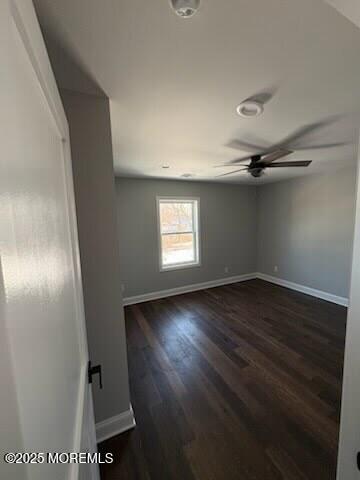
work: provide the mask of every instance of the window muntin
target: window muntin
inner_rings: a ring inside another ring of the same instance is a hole
[[[160,266],[160,270],[168,270],[199,265],[199,200],[191,198],[162,198],[158,197],[159,244]]]

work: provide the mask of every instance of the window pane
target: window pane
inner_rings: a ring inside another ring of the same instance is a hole
[[[184,202],[180,203],[170,203],[160,202],[160,211],[161,233],[193,232],[193,204]]]
[[[169,235],[162,235],[162,260],[164,266],[175,264],[187,263],[191,262],[195,262],[194,235],[192,234],[173,234]]]

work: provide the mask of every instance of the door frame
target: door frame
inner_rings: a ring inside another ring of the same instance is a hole
[[[10,12],[38,82],[39,87],[47,104],[52,119],[62,145],[63,175],[64,188],[67,200],[67,218],[70,234],[71,254],[73,266],[74,300],[76,307],[76,316],[77,334],[81,363],[81,371],[76,410],[76,420],[74,428],[74,443],[72,448],[74,452],[81,452],[84,426],[87,420],[83,415],[87,411],[86,404],[87,396],[91,394],[88,384],[88,377],[87,373],[89,356],[87,342],[80,259],[73,176],[72,169],[69,127],[61,99],[35,11],[32,0],[9,0]],[[78,480],[80,471],[80,464],[70,464],[69,480]],[[98,475],[94,469],[93,480],[99,479]]]
[[[358,291],[360,283],[360,133],[359,131],[357,150],[356,192],[355,205],[355,222],[354,226],[352,260],[351,267],[349,304],[347,318],[344,358],[343,378],[341,394],[341,408],[337,465],[337,480],[355,480],[354,474],[360,480],[360,474],[356,464],[357,462],[357,455],[360,454],[360,433],[359,429],[360,407],[358,401],[360,397],[360,380],[357,367],[358,353],[358,343],[360,335],[360,326],[358,321],[359,317],[360,305]]]

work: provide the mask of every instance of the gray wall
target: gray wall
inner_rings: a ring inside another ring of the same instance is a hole
[[[351,260],[354,222],[356,171],[355,167],[345,169],[329,174],[314,175],[263,186],[258,189],[258,271],[306,286],[344,297],[348,297],[349,291]],[[274,272],[274,265],[278,265],[278,273]]]
[[[219,184],[143,179],[134,179],[116,178],[119,228],[121,273],[125,287],[124,296],[128,297],[151,292],[253,272],[256,266],[256,189],[252,187],[223,185]],[[191,196],[200,197],[201,259],[201,266],[182,270],[163,272],[159,271],[156,195],[165,196]],[[224,272],[225,266],[229,267],[229,273]]]
[[[100,363],[103,368],[104,390],[99,390],[96,382],[93,388],[95,416],[98,422],[116,415],[129,409],[129,396],[124,319],[121,294],[119,247],[117,235],[116,209],[109,107],[109,100],[104,97],[75,93],[63,90],[61,91],[70,129],[75,195],[77,214],[86,321],[90,358],[94,364]]]

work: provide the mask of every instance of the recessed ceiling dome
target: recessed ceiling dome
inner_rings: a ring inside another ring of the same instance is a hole
[[[254,101],[245,101],[238,105],[237,110],[238,115],[248,118],[255,117],[263,113],[264,108],[262,104],[258,102]]]
[[[193,16],[197,11],[199,8],[200,4],[200,0],[171,0],[171,4],[173,8],[177,14],[178,15],[184,18],[188,18]]]

